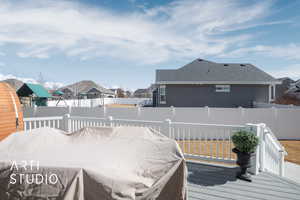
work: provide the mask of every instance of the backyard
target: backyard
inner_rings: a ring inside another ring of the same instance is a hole
[[[292,162],[298,164],[300,164],[300,140],[282,140],[281,143],[285,148],[288,154],[285,158],[286,161]]]
[[[226,141],[178,141],[179,144],[185,153],[192,154],[208,156],[211,155],[214,157],[227,158],[236,159],[236,158],[235,154],[230,151],[229,151],[233,146],[232,142]],[[300,140],[280,140],[281,143],[285,148],[288,154],[285,158],[285,160],[293,163],[300,164]]]

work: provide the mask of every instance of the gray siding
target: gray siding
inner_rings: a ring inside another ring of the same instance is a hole
[[[252,107],[253,101],[262,102],[268,102],[269,98],[269,89],[268,85],[231,85],[231,91],[228,93],[215,91],[215,85],[177,85],[166,85],[166,104],[158,104],[159,107],[167,107],[171,106],[178,107],[202,107],[206,106],[213,107],[240,107],[238,106],[247,107]]]

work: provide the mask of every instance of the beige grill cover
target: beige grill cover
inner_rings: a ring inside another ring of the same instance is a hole
[[[86,200],[129,200],[134,199],[139,200],[143,199],[176,200],[186,199],[185,191],[187,171],[185,161],[182,152],[176,142],[148,128],[128,127],[121,127],[117,128],[85,128],[71,134],[67,134],[60,130],[48,128],[35,129],[31,131],[14,133],[0,143],[0,200],[13,199]],[[38,174],[42,174],[44,182],[38,185],[36,181],[41,179],[36,179],[33,184],[28,184],[29,176]],[[59,179],[55,184],[45,183],[51,174],[56,174]],[[27,160],[26,169],[18,164]],[[31,169],[29,163],[34,164]],[[36,166],[38,161],[40,167]]]

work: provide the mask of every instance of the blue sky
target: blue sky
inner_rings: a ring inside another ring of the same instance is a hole
[[[101,0],[0,0],[0,79],[16,77],[26,81],[36,81],[41,72],[48,86],[67,84],[86,79],[93,80],[101,85],[108,87],[122,87],[128,89],[132,89],[148,87],[155,80],[155,69],[172,68],[177,68],[197,58],[202,58],[218,62],[238,62],[254,64],[276,77],[290,76],[295,79],[300,79],[300,1],[296,0],[251,0],[247,1],[229,0]]]

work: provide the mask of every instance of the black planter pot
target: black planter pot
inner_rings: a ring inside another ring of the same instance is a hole
[[[251,182],[252,181],[251,176],[247,171],[247,169],[251,167],[251,158],[256,154],[254,153],[247,153],[241,152],[237,149],[235,147],[232,151],[237,154],[237,162],[236,162],[240,167],[240,172],[237,173],[237,178],[239,178],[239,179]]]

